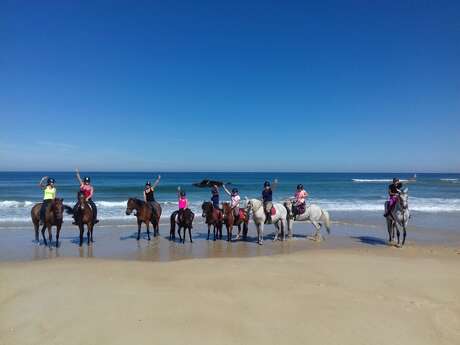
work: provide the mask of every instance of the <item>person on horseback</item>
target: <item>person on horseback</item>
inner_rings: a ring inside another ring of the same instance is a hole
[[[237,188],[233,188],[231,192],[227,189],[225,185],[223,185],[223,188],[226,193],[231,197],[231,201],[230,205],[233,211],[233,213],[236,221],[239,217],[239,215],[240,197],[239,192]]]
[[[273,206],[273,201],[272,203],[273,197],[273,191],[276,188],[277,182],[276,178],[273,185],[273,189],[272,190],[271,184],[269,181],[265,181],[264,184],[264,188],[262,192],[262,197],[264,209],[266,216],[266,221],[267,223],[271,223],[271,210]]]
[[[92,199],[94,193],[94,189],[92,185],[91,186],[91,181],[89,177],[84,177],[82,181],[80,174],[78,169],[76,169],[76,175],[78,182],[79,180],[80,186],[79,194],[80,196],[80,192],[84,196],[86,201],[90,206],[92,210],[93,218],[93,224],[95,224],[99,222],[97,218],[97,208],[93,200]],[[73,224],[78,225],[75,219],[75,215],[77,214],[78,208],[80,205],[80,200],[78,200],[74,208],[74,220]]]
[[[388,216],[392,211],[397,202],[402,189],[403,189],[403,186],[399,179],[399,178],[394,177],[396,178],[393,178],[393,183],[389,185],[388,190],[389,197],[388,202],[388,206],[386,211],[384,215],[384,217],[388,217]]]
[[[188,200],[186,197],[186,192],[183,190],[181,190],[180,186],[177,188],[178,192],[178,208],[179,208],[178,212],[178,216],[177,218],[181,217],[182,214],[184,210],[188,208]]]
[[[217,185],[213,185],[211,189],[211,200],[214,208],[216,209],[220,209],[219,196],[219,190]]]
[[[308,198],[308,193],[304,190],[304,186],[302,184],[298,184],[296,190],[294,197],[293,211],[293,215],[294,219],[296,215],[301,214],[305,212],[306,202],[306,198]]]
[[[155,209],[152,204],[156,202],[154,195],[155,188],[157,187],[160,181],[161,177],[159,174],[156,180],[152,186],[151,181],[147,181],[145,185],[144,192],[144,201],[151,207],[153,212],[155,212]]]
[[[56,191],[55,182],[54,178],[50,178],[47,176],[43,176],[39,183],[40,187],[44,193],[43,201],[40,208],[40,220],[39,224],[42,225],[45,223],[46,210],[51,203],[56,197]],[[44,183],[45,179],[46,181],[46,186]]]

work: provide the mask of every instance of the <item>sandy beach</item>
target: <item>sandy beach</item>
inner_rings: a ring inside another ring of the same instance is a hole
[[[289,254],[248,258],[216,258],[183,260],[165,263],[84,258],[61,258],[28,262],[0,262],[0,344],[169,344],[367,344],[458,344],[460,340],[460,251],[451,247],[420,247],[412,245],[401,250],[384,247],[374,247],[304,251]]]

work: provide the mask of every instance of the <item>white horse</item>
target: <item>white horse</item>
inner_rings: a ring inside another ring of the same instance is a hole
[[[258,242],[261,246],[263,243],[263,236],[264,224],[266,219],[266,215],[264,209],[262,201],[257,199],[248,199],[247,202],[246,207],[248,214],[252,211],[252,217],[257,229],[258,238]],[[275,208],[276,214],[272,216],[272,222],[275,226],[276,232],[273,240],[277,240],[279,235],[280,227],[283,232],[286,226],[287,210],[282,204],[278,203],[273,203],[273,207]]]
[[[315,227],[316,231],[313,237],[306,237],[311,238],[316,241],[320,241],[324,238],[321,235],[320,230],[323,223],[328,233],[330,233],[330,218],[329,213],[318,206],[314,204],[312,204],[305,207],[305,211],[301,214],[296,215],[295,220],[298,221],[310,221],[314,227]],[[294,221],[292,214],[292,201],[289,199],[284,202],[284,205],[288,212],[288,234],[289,238],[292,237],[292,228]]]
[[[390,244],[394,243],[395,233],[395,228],[397,233],[397,245],[402,247],[405,243],[406,235],[406,229],[410,218],[410,214],[408,206],[408,190],[406,187],[399,195],[398,200],[390,213],[386,218],[387,224],[387,228],[389,236],[389,242]],[[400,226],[403,230],[403,236],[402,243],[400,246]],[[385,204],[385,212],[388,207],[388,200]]]

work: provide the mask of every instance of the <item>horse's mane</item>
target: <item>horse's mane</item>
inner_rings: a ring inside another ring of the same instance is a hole
[[[137,198],[130,198],[130,200],[133,200],[137,206],[141,206],[145,204],[145,202],[144,201]]]

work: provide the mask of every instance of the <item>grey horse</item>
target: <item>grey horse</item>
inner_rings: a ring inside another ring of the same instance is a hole
[[[408,190],[406,187],[399,195],[398,200],[393,208],[391,212],[386,218],[388,234],[389,234],[389,243],[392,244],[394,243],[395,235],[395,229],[397,236],[397,246],[402,247],[405,243],[406,235],[406,231],[410,217],[410,213],[408,205]],[[403,231],[403,237],[402,242],[400,245],[400,227]],[[388,200],[385,204],[385,211],[388,207]]]

